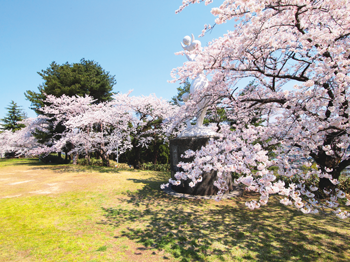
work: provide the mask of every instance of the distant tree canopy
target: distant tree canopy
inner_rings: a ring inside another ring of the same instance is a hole
[[[25,127],[25,125],[20,123],[19,122],[26,118],[25,115],[20,106],[19,106],[12,100],[9,106],[5,108],[8,110],[8,111],[5,118],[1,119],[0,119],[2,123],[0,129],[1,131],[10,130],[14,132],[21,129],[21,128]]]
[[[25,93],[26,99],[30,101],[32,105],[31,109],[32,109],[38,114],[42,114],[39,110],[44,105],[45,96],[50,94],[59,97],[64,94],[69,96],[80,95],[78,96],[88,95],[92,96],[98,102],[111,101],[113,93],[112,91],[113,87],[116,83],[115,76],[112,76],[107,72],[96,62],[89,60],[81,59],[80,63],[69,64],[67,61],[64,65],[59,65],[55,62],[52,62],[48,68],[37,73],[43,78],[44,83],[38,86],[38,92],[27,90]]]

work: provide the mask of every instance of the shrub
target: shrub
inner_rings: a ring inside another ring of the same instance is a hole
[[[103,162],[102,159],[91,158],[90,160],[90,164],[89,164],[87,159],[83,158],[77,160],[77,164],[79,165],[88,166],[86,165],[95,166],[103,166]],[[117,163],[117,162],[113,160],[109,160],[110,166],[111,167],[112,167],[120,169],[131,169],[132,167],[125,163]]]
[[[117,163],[116,161],[110,160],[111,164],[111,166],[113,166],[119,169],[131,169],[134,168],[130,165],[126,163]]]
[[[39,157],[39,161],[40,161],[46,164],[66,164],[70,162],[68,159],[66,162],[66,160],[62,158],[57,156],[58,155],[50,155],[52,154],[45,156],[41,156]]]
[[[90,160],[90,164],[89,164],[87,159],[85,158],[80,158],[82,159],[78,159],[77,162],[78,165],[84,165],[99,166],[103,166],[103,164],[102,159],[98,159],[92,158]]]
[[[349,194],[350,194],[350,176],[346,175],[344,175],[342,174],[339,179],[339,186],[338,188],[343,191]]]
[[[141,164],[140,169],[144,170],[148,170],[159,171],[166,172],[170,171],[170,164],[154,164],[150,162],[146,163]]]

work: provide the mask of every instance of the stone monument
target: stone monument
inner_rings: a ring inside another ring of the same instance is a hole
[[[187,120],[187,127],[177,138],[170,140],[171,174],[173,179],[176,172],[180,171],[182,170],[176,166],[180,161],[185,162],[192,162],[193,158],[184,159],[180,156],[186,152],[185,151],[190,149],[194,151],[201,149],[201,147],[207,145],[210,138],[216,138],[218,137],[217,133],[210,128],[203,125],[203,121],[207,110],[207,105],[208,101],[206,99],[202,99],[200,103],[197,104],[196,125],[191,125],[190,120]],[[172,189],[180,193],[196,195],[214,195],[218,192],[218,188],[213,185],[213,183],[216,179],[216,171],[202,173],[202,182],[198,183],[193,187],[189,186],[189,180],[182,181],[180,185],[176,186],[172,185]],[[182,98],[184,102],[187,102],[194,93],[201,92],[208,86],[208,80],[203,72],[192,81],[189,94],[184,94]],[[201,49],[201,42],[195,39],[192,33],[192,40],[190,36],[185,36],[181,44],[184,50],[189,51],[189,53],[185,55],[189,61],[195,61],[195,54],[191,54],[190,52],[197,48]],[[228,179],[227,183],[229,190],[233,189],[232,179]]]

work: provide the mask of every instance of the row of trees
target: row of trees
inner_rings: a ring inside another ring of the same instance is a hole
[[[96,153],[102,158],[104,165],[109,166],[109,160],[111,155],[121,154],[132,148],[136,153],[132,161],[136,168],[139,168],[141,158],[140,151],[142,147],[147,147],[155,141],[164,141],[165,137],[163,135],[160,123],[170,114],[174,111],[174,107],[164,100],[154,96],[142,97],[134,97],[127,94],[118,94],[113,96],[113,100],[106,102],[96,104],[94,99],[90,96],[74,96],[70,97],[65,95],[58,97],[52,95],[48,95],[44,102],[49,104],[40,109],[43,114],[31,122],[22,132],[26,132],[27,128],[31,130],[36,129],[41,124],[40,134],[51,133],[51,130],[57,130],[58,126],[63,127],[63,131],[58,133],[53,133],[52,137],[44,143],[42,141],[40,147],[36,144],[29,148],[27,154],[36,155],[48,154],[52,152],[66,151],[69,154],[74,155],[74,161],[80,156],[85,156],[88,160],[91,153]]]
[[[132,97],[128,95],[116,94],[111,91],[116,82],[115,77],[103,70],[99,64],[83,59],[79,63],[58,65],[54,62],[46,70],[42,70],[39,74],[45,82],[38,87],[38,92],[28,91],[24,94],[32,104],[32,108],[39,116],[34,119],[24,119],[19,107],[13,101],[10,107],[6,118],[2,119],[5,132],[1,136],[2,149],[13,154],[47,155],[52,152],[58,152],[60,158],[62,152],[72,157],[75,164],[78,157],[86,157],[89,163],[91,154],[103,159],[103,165],[109,165],[109,159],[121,154],[121,159],[139,168],[142,161],[152,161],[155,165],[159,160],[168,163],[168,156],[164,157],[164,152],[168,153],[167,143],[160,131],[161,124],[164,118],[173,112],[173,107],[165,101],[154,96],[142,97]],[[25,144],[23,139],[31,137]]]
[[[350,163],[349,147],[350,143],[350,108],[349,104],[350,64],[350,21],[349,17],[350,7],[347,1],[275,0],[224,1],[219,7],[211,9],[217,25],[232,19],[236,20],[235,28],[202,49],[198,44],[196,50],[178,52],[195,58],[172,72],[175,81],[185,82],[189,79],[195,79],[198,75],[205,74],[209,80],[208,86],[200,93],[196,93],[180,106],[172,106],[154,97],[131,97],[127,94],[118,94],[111,100],[105,100],[97,104],[95,96],[73,97],[68,95],[61,97],[45,95],[40,110],[42,116],[26,125],[27,134],[35,132],[46,139],[46,148],[32,146],[38,154],[70,146],[70,152],[81,154],[97,149],[106,157],[117,149],[137,148],[133,158],[138,159],[137,149],[155,143],[166,135],[176,134],[191,117],[197,115],[197,105],[204,100],[209,104],[207,122],[215,122],[219,138],[211,141],[207,146],[196,152],[189,150],[184,156],[194,158],[193,163],[179,163],[182,170],[175,175],[177,180],[170,179],[169,183],[178,184],[183,179],[190,179],[193,186],[201,181],[203,172],[215,170],[218,178],[215,184],[219,189],[218,199],[228,190],[227,177],[239,173],[235,183],[260,194],[260,199],[245,203],[251,210],[267,204],[271,195],[279,197],[282,204],[293,205],[304,213],[314,213],[331,211],[341,218],[350,217],[349,212],[340,209],[340,204],[350,205],[345,193],[338,188],[341,173]],[[185,0],[177,13],[191,4],[205,2],[201,0]],[[247,87],[239,85],[242,79],[256,80]],[[25,148],[24,143],[30,143],[30,138],[17,145]],[[203,33],[214,27],[206,26]],[[47,137],[43,134],[54,134]]]

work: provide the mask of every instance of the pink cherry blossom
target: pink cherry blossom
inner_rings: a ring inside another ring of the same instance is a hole
[[[350,78],[349,45],[350,27],[350,5],[345,1],[322,0],[318,1],[280,1],[270,0],[264,1],[246,0],[244,1],[224,1],[211,9],[216,25],[224,26],[225,22],[233,19],[237,22],[233,28],[220,38],[214,39],[204,49],[193,51],[196,56],[195,60],[173,70],[171,74],[175,81],[183,82],[188,78],[194,79],[201,74],[207,75],[210,80],[207,88],[200,93],[195,94],[179,109],[179,113],[172,120],[171,128],[179,127],[184,124],[184,119],[194,112],[197,104],[204,99],[213,105],[212,109],[219,107],[225,111],[225,117],[235,125],[221,124],[219,133],[221,140],[215,141],[195,153],[194,166],[186,170],[189,174],[198,168],[203,170],[203,166],[209,165],[222,176],[230,175],[230,167],[235,166],[235,171],[243,176],[234,182],[264,194],[273,192],[300,200],[296,205],[300,209],[303,202],[323,192],[332,199],[330,203],[320,199],[319,208],[323,205],[334,208],[338,205],[338,198],[345,194],[335,192],[332,188],[338,188],[340,172],[350,164],[350,153],[346,151],[350,143],[350,94],[349,90]],[[267,184],[273,181],[268,169],[272,165],[278,168],[277,173],[286,179],[299,179],[297,187]],[[198,0],[185,0],[176,12],[180,12],[189,5],[202,2]],[[259,126],[250,125],[257,112],[265,122]],[[319,184],[310,187],[310,191],[306,190],[305,181],[315,178]],[[303,213],[317,213],[318,209],[304,207]],[[254,79],[254,84],[247,86],[241,84],[246,79]],[[269,146],[277,157],[271,159],[266,150]],[[204,159],[207,154],[211,159],[200,162],[196,159],[200,156]],[[311,169],[304,173],[299,169],[303,165]],[[249,203],[247,208],[254,209],[259,207],[253,203]],[[202,35],[213,27],[205,25]],[[311,167],[316,162],[317,171]],[[255,172],[252,177],[252,168]]]

